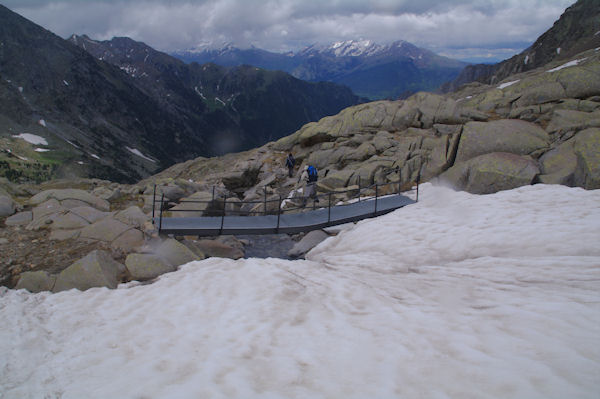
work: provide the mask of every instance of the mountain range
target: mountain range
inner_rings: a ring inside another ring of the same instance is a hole
[[[381,45],[368,40],[350,40],[326,45],[313,45],[296,52],[276,53],[256,48],[240,49],[230,44],[216,49],[205,46],[194,49],[176,52],[172,54],[186,62],[211,62],[226,66],[234,66],[248,64],[271,70],[281,70],[289,73],[298,78],[309,81],[328,81],[348,86],[358,95],[372,100],[405,98],[417,91],[433,91],[446,82],[455,78],[467,64],[463,62],[440,56],[405,41],[396,41],[387,45]]]
[[[128,38],[99,42],[84,36],[73,36],[67,41],[0,5],[0,149],[0,174],[15,180],[43,180],[59,177],[92,176],[123,182],[134,181],[175,163],[202,156],[211,156],[252,148],[291,133],[304,124],[338,112],[342,109],[363,101],[347,88],[331,83],[309,83],[282,72],[273,72],[250,66],[234,67],[188,64]],[[46,144],[34,146],[20,139],[25,132]]]

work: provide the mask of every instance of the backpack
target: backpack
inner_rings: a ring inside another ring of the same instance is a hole
[[[310,165],[307,170],[308,174],[308,182],[316,182],[318,178],[318,174],[317,170],[314,166]]]
[[[293,156],[288,156],[286,160],[286,166],[291,168],[292,167],[295,165],[295,160]]]

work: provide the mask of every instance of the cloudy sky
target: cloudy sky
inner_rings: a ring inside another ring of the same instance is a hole
[[[529,46],[539,35],[551,27],[553,23],[575,0],[161,0],[0,0],[3,5],[63,37],[68,37],[71,33],[86,34],[95,39],[109,39],[115,36],[127,36],[163,51],[191,48],[205,44],[216,46],[230,42],[241,48],[253,46],[277,52],[299,49],[307,45],[353,39],[370,39],[381,44],[401,39],[450,57],[464,59],[479,57],[507,58]]]

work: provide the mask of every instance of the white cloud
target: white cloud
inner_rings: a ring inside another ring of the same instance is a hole
[[[483,49],[477,56],[483,56],[497,48],[521,50],[551,26],[573,0],[532,0],[528,1],[466,0],[444,1],[374,0],[367,2],[360,0],[338,0],[325,2],[313,0],[206,0],[201,1],[179,0],[160,1],[152,0],[100,0],[96,1],[68,0],[52,1],[11,0],[3,2],[17,12],[64,37],[72,33],[85,34],[97,39],[109,39],[114,36],[127,36],[146,43],[160,50],[171,50],[185,48],[208,42],[217,45],[229,41],[241,47],[255,46],[277,51],[296,49],[312,43],[362,38],[368,38],[380,43],[402,39],[438,52],[447,52],[451,49]]]

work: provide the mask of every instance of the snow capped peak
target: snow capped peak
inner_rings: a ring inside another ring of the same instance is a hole
[[[325,52],[333,52],[334,55],[338,57],[347,56],[355,56],[370,55],[379,51],[383,48],[381,46],[369,40],[360,39],[362,40],[349,40],[340,42],[336,42],[327,49],[326,48]]]
[[[237,50],[237,47],[231,42],[224,42],[217,44],[211,41],[204,41],[199,43],[194,47],[182,50],[175,51],[175,53],[184,53],[195,54],[209,52],[217,52],[223,54],[228,52]]]
[[[329,45],[319,45],[315,44],[307,47],[300,51],[297,55],[323,54],[338,57],[351,57],[368,56],[376,54],[384,50],[386,47],[373,42],[372,40],[361,39],[357,40],[348,40],[335,42]]]
[[[318,45],[316,44],[306,47],[296,55],[301,55],[322,54],[337,57],[366,57],[378,55],[388,52],[399,52],[413,58],[418,58],[422,54],[422,50],[406,41],[402,40],[398,40],[388,44],[382,45],[367,39],[338,41],[328,45]]]

